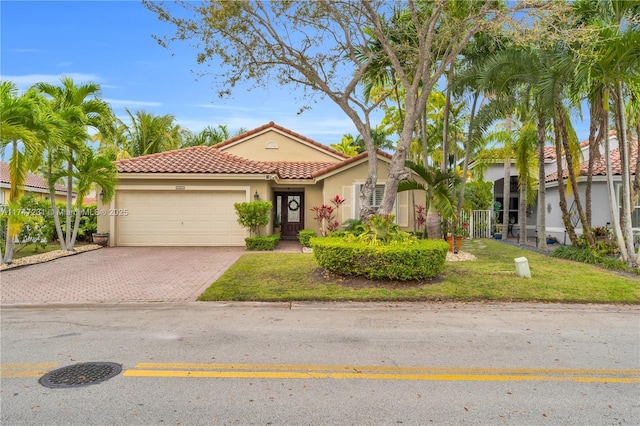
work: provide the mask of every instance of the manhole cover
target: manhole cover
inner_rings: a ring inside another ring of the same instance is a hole
[[[54,388],[67,388],[80,387],[100,383],[118,375],[123,370],[120,364],[108,362],[91,362],[89,363],[82,363],[61,368],[52,371],[46,374],[39,379],[39,383],[45,387]]]

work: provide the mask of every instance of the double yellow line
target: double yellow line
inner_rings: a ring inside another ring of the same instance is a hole
[[[0,364],[0,378],[38,377],[45,374],[58,366],[58,363],[20,363],[16,364]]]
[[[355,379],[388,380],[441,381],[558,381],[612,383],[640,383],[640,370],[582,369],[494,368],[426,367],[349,366],[256,364],[205,364],[183,363],[139,363],[132,369],[126,370],[122,375],[130,377],[213,378],[277,379]]]
[[[330,365],[244,364],[161,363],[147,363],[143,362],[130,369],[124,371],[123,376],[128,377],[187,378],[270,379],[349,379],[402,381],[406,380],[421,381],[563,381],[587,383],[618,383],[627,384],[640,383],[640,370],[586,369],[511,368],[438,367],[418,366],[376,366]],[[60,365],[56,363],[23,363],[21,364],[0,364],[0,378],[40,377]]]

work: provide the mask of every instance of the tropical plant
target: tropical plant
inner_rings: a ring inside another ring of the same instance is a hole
[[[405,165],[419,176],[423,180],[420,182],[413,178],[403,180],[398,186],[398,192],[410,190],[422,190],[427,192],[428,211],[426,221],[428,237],[431,239],[442,239],[442,232],[440,222],[441,215],[447,218],[455,218],[456,214],[455,203],[453,197],[453,189],[460,180],[454,171],[442,172],[440,169],[433,166],[426,167],[408,160]]]
[[[319,206],[314,206],[311,210],[315,214],[314,218],[317,222],[320,230],[321,236],[326,236],[330,233],[337,230],[340,225],[336,219],[337,211],[341,205],[346,201],[338,195],[330,200],[330,204],[323,204]]]
[[[218,125],[217,127],[207,126],[200,132],[196,134],[189,132],[184,138],[180,146],[180,148],[195,146],[213,146],[228,139],[230,135],[227,126],[223,125]]]
[[[79,220],[78,216],[72,229],[73,195],[74,179],[81,177],[79,173],[80,168],[84,168],[84,172],[89,172],[88,164],[94,164],[91,159],[94,154],[88,144],[89,137],[88,132],[89,127],[100,130],[111,126],[114,118],[109,105],[101,99],[101,90],[99,85],[91,82],[80,85],[76,85],[72,78],[62,77],[60,86],[53,85],[48,83],[39,83],[35,86],[38,91],[48,96],[51,109],[59,117],[62,122],[60,137],[49,135],[47,142],[47,152],[45,162],[47,179],[57,233],[61,249],[71,251],[74,247]],[[62,179],[66,179],[67,195],[65,216],[65,229],[63,233],[55,201],[55,185]]]
[[[254,233],[256,236],[260,236],[260,227],[265,226],[269,223],[269,214],[272,208],[272,203],[269,201],[250,201],[252,202],[235,203],[234,207],[238,216],[237,220],[240,225],[248,229],[250,233]]]
[[[11,146],[11,156],[8,163],[10,186],[7,203],[11,206],[7,213],[7,232],[5,240],[5,251],[2,259],[3,263],[9,263],[13,260],[14,242],[28,217],[19,211],[19,202],[23,195],[28,172],[35,169],[42,161],[42,152],[44,147],[38,136],[38,132],[44,123],[39,123],[41,100],[35,92],[31,90],[19,96],[18,91],[14,83],[3,80],[0,84],[0,147],[4,153],[6,146]]]

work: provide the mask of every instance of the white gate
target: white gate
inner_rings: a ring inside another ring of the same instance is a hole
[[[491,210],[475,210],[471,212],[467,212],[463,211],[461,215],[462,222],[465,222],[469,223],[470,238],[491,238]]]

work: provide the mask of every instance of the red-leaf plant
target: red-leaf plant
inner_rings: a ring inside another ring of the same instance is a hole
[[[336,219],[337,209],[346,201],[337,194],[333,199],[330,200],[330,204],[323,204],[320,206],[315,206],[311,209],[315,214],[314,220],[318,221],[321,235],[326,236],[330,233],[338,229],[340,225]]]

